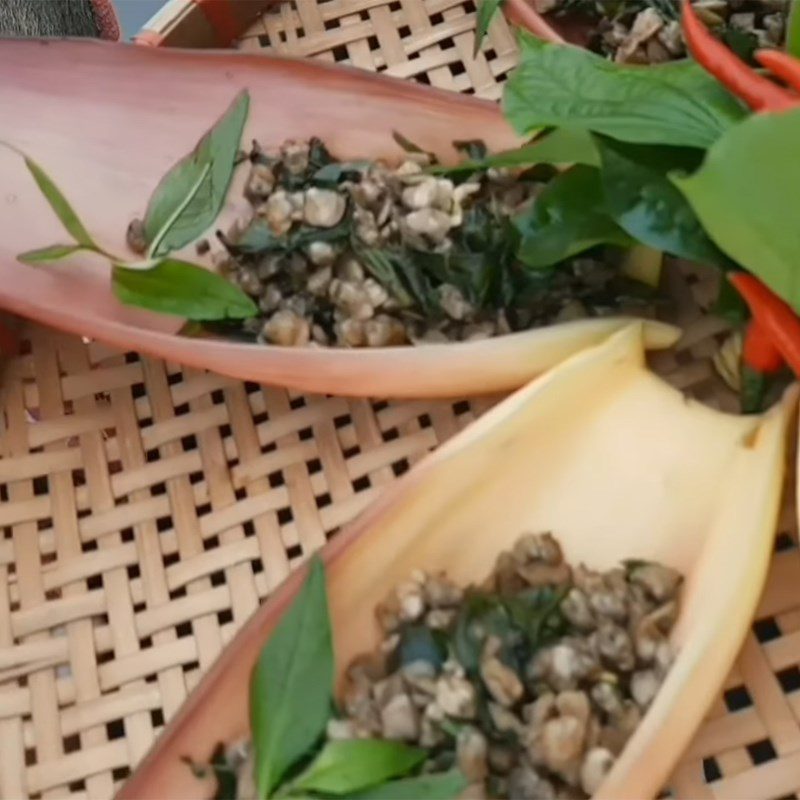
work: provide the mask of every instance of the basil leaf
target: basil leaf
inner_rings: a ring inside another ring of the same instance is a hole
[[[600,161],[598,153],[590,133],[580,129],[557,128],[532,142],[515,149],[494,154],[481,159],[468,160],[454,166],[435,165],[427,171],[437,174],[453,174],[486,170],[492,168],[510,168],[528,166],[539,164],[584,164],[599,167]]]
[[[37,163],[28,157],[24,157],[25,164],[30,172],[42,193],[65,228],[72,236],[78,244],[85,248],[95,250],[99,249],[90,235],[65,197],[52,180]]]
[[[200,140],[193,151],[175,164],[160,182],[150,199],[144,219],[145,238],[150,246],[150,254],[156,257],[183,247],[204,232],[215,220],[224,202],[232,176],[243,129],[249,108],[249,94],[244,90],[237,97],[226,112]]]
[[[481,45],[488,31],[488,29],[495,15],[505,2],[505,0],[481,0],[477,12],[477,21],[475,38],[474,55],[476,55],[480,50]]]
[[[460,771],[455,769],[448,772],[438,774],[424,775],[389,782],[383,785],[361,793],[351,795],[348,800],[411,800],[411,798],[424,798],[424,800],[452,800],[460,795],[468,785],[468,781]]]
[[[513,219],[521,238],[517,256],[525,265],[538,269],[546,268],[599,244],[631,245],[630,237],[606,214],[599,172],[596,168],[578,165],[563,173],[551,181],[530,208]]]
[[[800,204],[800,160],[797,156],[797,144],[800,139],[800,111],[793,110],[780,114],[754,115],[733,128],[709,150],[702,167],[690,177],[673,175],[672,179],[690,203],[709,236],[723,252],[757,276],[796,309],[800,311],[800,273],[797,268],[800,249],[800,226],[797,221]]]
[[[385,740],[354,739],[341,741],[329,741],[311,764],[291,785],[291,791],[301,790],[340,795],[363,790],[380,784],[393,778],[407,774],[425,760],[427,751],[398,742]]]
[[[252,300],[237,287],[221,276],[200,266],[178,260],[166,259],[149,269],[132,269],[119,265],[113,266],[112,283],[116,297],[123,303],[196,321],[249,318],[257,314],[257,307]]]
[[[262,651],[252,677],[251,690],[251,723],[255,753],[256,782],[260,798],[268,796],[290,768],[309,752],[324,732],[331,708],[334,667],[332,636],[325,586],[324,565],[316,556],[311,562],[305,583],[290,607],[285,613]]]
[[[521,36],[522,62],[506,83],[503,103],[506,116],[517,131],[524,134],[543,127],[563,126],[593,131],[624,141],[708,148],[727,128],[746,115],[745,109],[714,79],[693,62],[685,61],[642,67],[622,66],[575,46],[545,43],[528,34]]]
[[[84,249],[82,245],[68,245],[58,244],[44,248],[28,251],[17,256],[18,260],[24,263],[35,265],[52,262],[69,256]]]
[[[693,170],[698,166],[701,156],[698,151],[681,148],[628,144],[597,135],[596,140],[602,161],[601,176],[606,208],[615,221],[631,236],[652,248],[680,257],[714,265],[729,266],[730,262],[708,237],[688,202],[666,175],[670,170],[678,168]]]

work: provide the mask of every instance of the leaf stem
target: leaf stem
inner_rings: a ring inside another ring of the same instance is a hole
[[[211,162],[205,164],[199,176],[184,199],[176,208],[166,221],[154,238],[148,250],[148,260],[151,260],[158,255],[158,249],[176,221],[194,199],[210,171],[211,167]]]

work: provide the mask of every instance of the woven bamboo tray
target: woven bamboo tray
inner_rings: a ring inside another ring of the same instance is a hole
[[[493,398],[435,402],[387,402],[300,395],[228,380],[30,326],[22,355],[5,366],[0,436],[0,798],[110,798],[236,630],[283,577],[420,458],[488,408]],[[774,798],[799,796],[800,786],[800,566],[794,508],[785,506],[769,583],[752,630],[719,698],[671,781],[671,794],[681,798]],[[482,54],[472,59],[475,10],[472,0],[297,0],[266,12],[241,36],[240,47],[336,61],[491,98],[500,97],[500,83],[517,59],[513,34],[503,19],[494,22]],[[699,314],[713,296],[706,275],[678,271],[668,276],[686,334],[679,346],[653,363],[675,386],[720,408],[733,408],[731,395],[722,390],[709,361],[725,331],[722,323]],[[159,16],[158,31],[145,38],[186,46],[220,43],[227,35],[200,4],[175,0]],[[236,0],[242,22],[266,5],[263,0]]]

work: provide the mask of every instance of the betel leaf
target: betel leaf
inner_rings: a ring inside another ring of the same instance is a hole
[[[601,177],[606,209],[614,219],[629,235],[652,248],[680,257],[714,265],[729,266],[730,262],[708,237],[687,200],[669,179],[668,172],[675,169],[694,170],[699,164],[703,154],[693,149],[625,143],[597,135],[596,140],[602,161]]]
[[[797,156],[797,144],[800,139],[800,109],[780,114],[754,115],[733,128],[710,149],[701,168],[690,176],[673,175],[672,179],[688,200],[708,234],[720,249],[759,278],[796,309],[800,311],[800,271],[797,266],[800,249],[800,226],[797,221],[800,204],[800,160]]]
[[[580,129],[558,128],[543,135],[532,142],[515,149],[490,155],[484,158],[467,160],[453,166],[435,165],[427,171],[437,174],[454,174],[486,170],[492,168],[512,168],[530,166],[538,164],[582,164],[599,167],[599,155],[589,132]]]
[[[400,742],[376,739],[355,739],[328,742],[307,769],[292,782],[291,791],[310,791],[328,794],[341,795],[364,790],[400,776],[405,776],[426,759],[426,751]]]
[[[290,768],[311,751],[324,732],[330,714],[334,668],[332,634],[325,585],[324,565],[316,556],[312,561],[304,584],[262,651],[252,677],[250,714],[255,756],[256,784],[260,798],[268,797]]]
[[[596,168],[579,165],[568,170],[552,180],[531,206],[515,218],[514,223],[521,237],[517,257],[527,266],[539,269],[546,268],[599,244],[629,246],[632,239],[606,214],[599,172]]]
[[[27,167],[45,198],[65,228],[72,236],[78,244],[84,248],[95,250],[99,249],[72,207],[65,197],[52,180],[38,164],[28,157],[24,157],[25,163]]]
[[[224,202],[232,176],[242,134],[249,107],[249,94],[244,91],[239,94],[225,113],[200,140],[194,150],[173,166],[160,182],[150,199],[144,219],[144,231],[150,254],[156,257],[183,247],[204,232],[215,220]]]
[[[469,783],[466,778],[459,770],[455,769],[444,773],[417,776],[389,782],[367,791],[351,795],[347,800],[423,800],[452,800],[460,796]]]
[[[504,4],[505,0],[480,0],[477,15],[477,21],[475,39],[474,54],[477,55],[491,23],[495,15]]]
[[[621,65],[574,46],[546,43],[524,33],[521,38],[521,63],[506,84],[503,103],[506,116],[517,131],[525,135],[542,127],[563,126],[593,131],[624,141],[705,148],[712,144],[726,129],[746,115],[744,108],[714,79],[693,62],[685,61],[641,67]]]
[[[18,260],[31,265],[35,265],[53,262],[67,257],[85,249],[82,245],[68,245],[58,244],[44,248],[28,251],[17,256]]]
[[[205,321],[229,319],[242,319],[254,316],[257,312],[257,305],[236,286],[221,276],[198,265],[167,258],[150,269],[133,269],[118,265],[113,266],[112,284],[115,295],[121,302],[160,313],[169,314],[197,321]]]

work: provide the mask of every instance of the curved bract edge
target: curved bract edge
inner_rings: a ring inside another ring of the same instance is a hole
[[[599,797],[649,797],[660,788],[726,676],[752,615],[768,562],[780,496],[786,426],[798,403],[795,389],[788,393],[783,403],[762,417],[736,417],[690,402],[645,369],[640,325],[629,325],[593,349],[581,352],[511,396],[412,470],[324,549],[339,666],[377,641],[372,608],[388,589],[415,568],[444,569],[459,581],[485,577],[495,556],[524,530],[552,530],[561,540],[568,559],[603,568],[629,557],[655,558],[683,570],[687,578],[682,614],[674,636],[679,653],[667,682],[601,790]],[[179,757],[205,758],[218,740],[231,741],[246,734],[248,675],[260,649],[301,584],[303,569],[293,573],[237,635],[119,795],[120,800],[158,796],[197,797],[200,788]]]
[[[455,157],[451,142],[467,130],[495,150],[510,147],[518,141],[494,104],[341,67],[228,52],[168,51],[132,46],[68,41],[54,42],[0,41],[0,135],[41,164],[66,195],[91,232],[112,252],[125,252],[124,233],[131,219],[142,215],[151,191],[170,164],[183,155],[243,86],[251,93],[251,111],[243,140],[275,141],[320,135],[340,157],[400,157],[401,151],[390,135],[395,129],[447,158]],[[570,323],[475,343],[380,350],[286,349],[176,336],[181,321],[122,306],[111,293],[107,262],[84,255],[51,267],[34,267],[16,262],[18,253],[64,240],[64,233],[17,154],[0,149],[0,235],[0,308],[69,332],[197,368],[207,368],[235,378],[285,386],[297,390],[359,396],[444,397],[512,390],[577,350],[596,344],[626,322],[615,319]],[[666,347],[677,337],[669,327],[648,323],[648,345]],[[234,214],[242,191],[233,188],[222,216]]]

